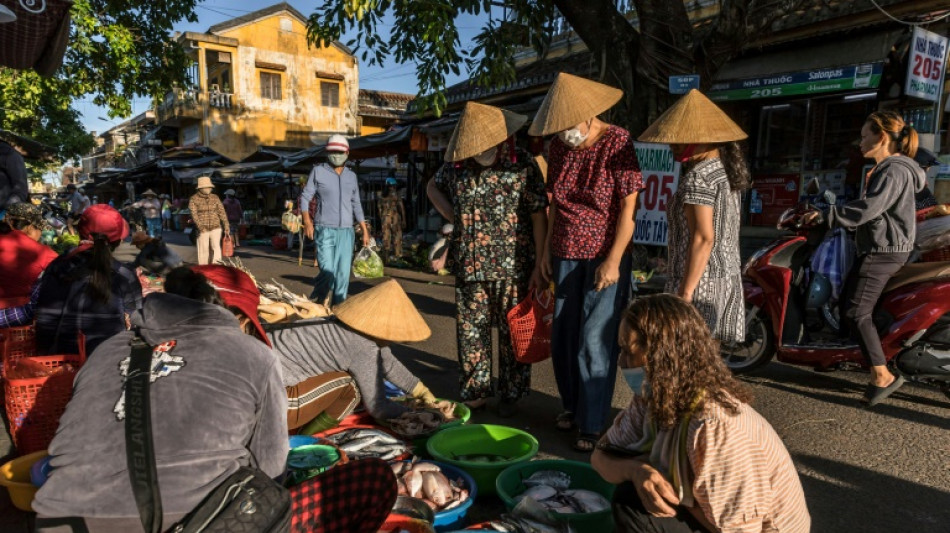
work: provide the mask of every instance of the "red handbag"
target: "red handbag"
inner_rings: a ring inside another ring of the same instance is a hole
[[[515,357],[518,362],[529,364],[541,362],[550,357],[551,332],[554,313],[554,300],[552,292],[548,290],[539,291],[535,290],[509,311],[507,317]]]
[[[222,257],[232,257],[234,254],[234,246],[232,238],[230,235],[225,235],[222,240]]]

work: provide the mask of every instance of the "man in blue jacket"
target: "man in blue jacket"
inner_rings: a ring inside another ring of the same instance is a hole
[[[368,245],[370,238],[360,201],[360,196],[356,174],[345,167],[349,149],[348,141],[341,135],[334,135],[329,138],[326,148],[327,162],[315,166],[311,172],[301,197],[301,204],[306,237],[314,239],[320,272],[315,278],[312,299],[323,304],[332,293],[332,306],[346,299],[353,256],[355,236],[353,224],[358,222],[362,229],[364,247]],[[317,201],[315,221],[306,207],[316,195]]]

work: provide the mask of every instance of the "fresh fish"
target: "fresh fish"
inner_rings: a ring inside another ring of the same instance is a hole
[[[440,467],[434,463],[426,462],[419,462],[412,466],[411,470],[418,472],[434,471],[436,472],[440,471]]]
[[[576,489],[572,490],[567,490],[563,492],[564,496],[573,500],[572,505],[581,512],[590,513],[601,511],[611,507],[610,502],[603,496],[595,492],[582,489]]]
[[[408,471],[402,478],[407,488],[409,495],[415,497],[422,492],[423,480],[422,473],[412,471]]]
[[[427,499],[433,501],[440,508],[446,504],[452,494],[451,488],[448,487],[448,482],[441,473],[430,471],[422,472],[423,482],[423,491]]]
[[[536,501],[541,502],[555,497],[558,495],[558,491],[553,487],[546,485],[537,485],[531,487],[516,498],[516,501],[520,502],[520,500],[526,497],[532,498]]]
[[[393,436],[380,430],[363,428],[344,431],[325,437],[338,445],[341,443],[369,437],[376,437],[378,442],[395,444],[403,442]]]
[[[534,473],[522,482],[525,486],[530,487],[540,485],[544,485],[552,487],[558,490],[567,490],[571,483],[571,479],[569,475],[563,472],[552,470],[542,470]]]
[[[483,463],[498,462],[502,462],[510,460],[510,458],[506,456],[495,454],[466,454],[464,455],[456,455],[454,459],[460,460]]]
[[[378,437],[374,436],[369,436],[363,438],[350,440],[340,444],[339,447],[349,454],[349,453],[356,452],[375,444],[378,442]]]

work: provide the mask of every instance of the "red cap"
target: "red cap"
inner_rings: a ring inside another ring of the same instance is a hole
[[[189,267],[195,272],[202,274],[217,291],[221,298],[227,306],[236,308],[251,320],[257,331],[258,337],[267,345],[272,346],[258,318],[258,305],[260,301],[260,293],[251,277],[242,271],[235,268],[222,265],[202,265]]]
[[[86,240],[93,240],[93,234],[104,234],[110,243],[121,241],[127,237],[130,232],[128,224],[119,212],[107,204],[98,204],[87,207],[80,217],[78,225],[78,230],[81,237]]]

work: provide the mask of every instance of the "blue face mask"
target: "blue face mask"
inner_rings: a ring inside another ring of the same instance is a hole
[[[643,395],[643,392],[645,380],[645,372],[643,367],[637,367],[633,368],[623,368],[622,371],[624,379],[635,394]]]

